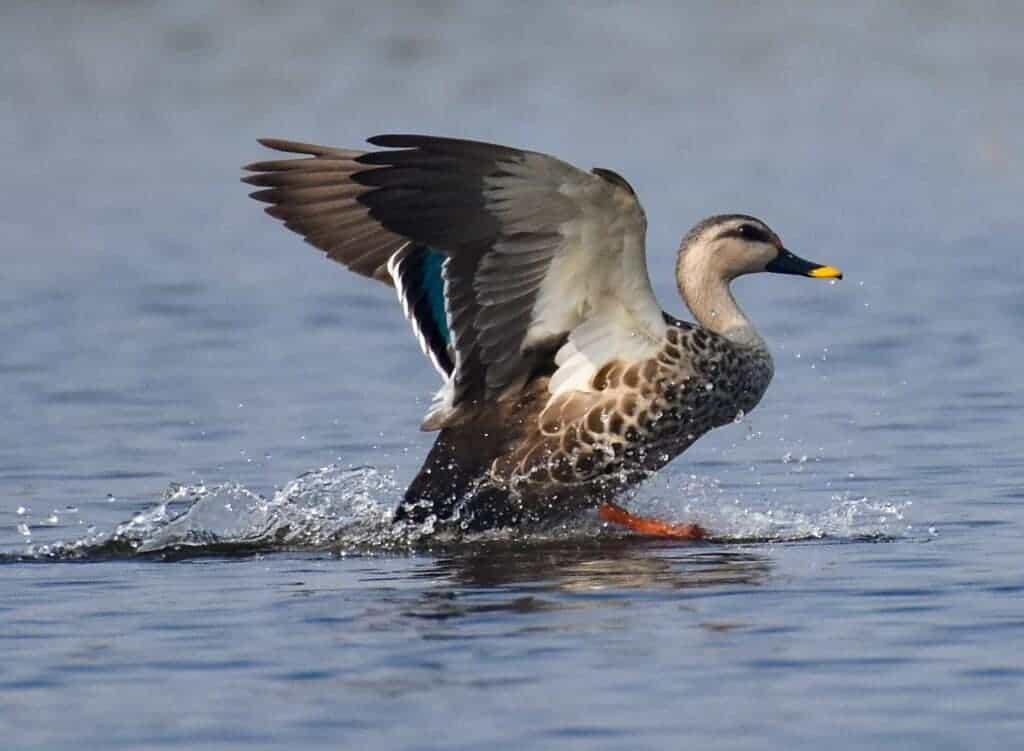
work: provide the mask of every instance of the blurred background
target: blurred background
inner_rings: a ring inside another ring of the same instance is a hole
[[[724,536],[760,542],[681,549],[631,544],[497,555],[489,548],[439,558],[429,553],[349,559],[307,552],[162,565],[140,562],[0,566],[4,624],[0,649],[0,736],[21,748],[314,748],[358,738],[378,748],[440,748],[457,728],[459,748],[670,748],[684,738],[705,748],[958,748],[1005,747],[1021,736],[1018,698],[1024,675],[1020,605],[1024,431],[1020,430],[1024,153],[1024,4],[1013,2],[704,3],[358,2],[4,0],[0,35],[0,554],[40,555],[55,541],[102,540],[133,516],[136,530],[162,529],[161,494],[231,484],[215,501],[228,531],[251,523],[238,508],[285,485],[309,528],[270,503],[285,522],[259,528],[272,538],[339,523],[335,500],[367,502],[378,529],[434,438],[416,430],[438,380],[417,347],[390,289],[344,271],[263,214],[239,181],[241,165],[267,156],[255,139],[270,136],[354,147],[378,132],[419,132],[504,142],[619,171],[636,187],[649,216],[649,268],[664,308],[685,317],[671,274],[679,237],[705,214],[736,211],[762,216],[797,254],[845,270],[841,284],[768,275],[738,281],[735,292],[775,353],[776,378],[761,406],[743,422],[707,436],[648,485],[635,502],[668,518],[700,520]],[[346,491],[331,463],[386,477]]]
[[[963,424],[934,414],[973,392],[1016,380],[1022,314],[1019,286],[1024,99],[1020,37],[1024,12],[1017,3],[562,3],[362,3],[186,2],[11,2],[0,30],[6,62],[0,70],[4,200],[0,205],[0,424],[0,493],[5,503],[57,505],[106,496],[148,497],[172,479],[226,477],[270,487],[328,459],[396,464],[401,478],[411,474],[429,439],[414,430],[437,380],[417,352],[388,290],[332,265],[261,213],[238,182],[241,164],[266,156],[254,139],[267,135],[353,147],[378,132],[423,132],[492,140],[554,153],[585,167],[607,166],[629,177],[648,210],[650,269],[666,310],[681,313],[670,270],[680,235],[707,213],[742,211],[764,217],[798,254],[843,267],[848,279],[832,290],[800,279],[743,279],[738,294],[775,350],[779,374],[764,406],[801,423],[795,451],[841,457],[860,429],[871,435],[858,472],[893,473],[869,457],[908,435],[877,430],[886,421],[950,433]]]

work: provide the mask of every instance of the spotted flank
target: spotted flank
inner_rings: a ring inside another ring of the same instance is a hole
[[[602,167],[587,171],[542,153],[474,141],[416,135],[383,135],[368,139],[374,149],[361,151],[272,139],[260,142],[288,157],[251,164],[245,181],[258,187],[252,197],[269,204],[265,210],[331,258],[355,272],[393,285],[417,340],[445,382],[421,427],[440,433],[394,516],[396,523],[428,521],[463,531],[550,521],[600,505],[602,518],[648,535],[653,530],[681,539],[697,539],[693,524],[680,529],[634,516],[614,504],[618,495],[682,453],[705,433],[756,407],[772,379],[772,362],[765,342],[735,300],[729,284],[740,275],[764,272],[836,280],[841,271],[797,257],[763,221],[745,214],[721,214],[700,221],[682,237],[675,268],[676,286],[697,323],[683,322],[663,312],[654,297],[645,250],[647,219],[634,188],[618,173]]]
[[[656,356],[640,361],[610,361],[593,376],[590,390],[563,393],[551,399],[540,414],[535,434],[520,450],[498,460],[492,470],[493,477],[508,477],[519,493],[532,493],[535,487],[562,486],[564,494],[604,492],[632,482],[656,470],[690,446],[700,436],[715,427],[727,424],[756,407],[771,380],[774,364],[766,351],[757,351],[743,357],[725,338],[681,321],[673,321]]]

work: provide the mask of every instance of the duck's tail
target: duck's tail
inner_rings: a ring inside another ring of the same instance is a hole
[[[424,524],[432,515],[437,523],[451,522],[463,531],[471,532],[494,528],[515,526],[521,521],[522,509],[515,501],[514,494],[504,486],[488,479],[488,474],[497,449],[496,441],[487,438],[487,433],[469,432],[476,440],[468,440],[467,434],[448,428],[441,431],[421,469],[410,485],[395,513],[394,522]]]

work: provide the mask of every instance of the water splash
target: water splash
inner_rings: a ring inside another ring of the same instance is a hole
[[[793,507],[769,500],[732,497],[715,479],[692,475],[668,482],[663,489],[669,492],[639,493],[632,508],[638,513],[676,522],[697,522],[712,531],[713,539],[719,542],[780,542],[828,539],[861,540],[892,540],[910,536],[913,532],[908,515],[913,502],[855,496],[849,493],[831,494],[825,503],[811,510]],[[680,504],[679,497],[686,499]]]
[[[626,532],[602,523],[593,513],[541,530],[498,530],[454,539],[450,533],[437,533],[432,519],[422,525],[392,523],[393,512],[401,491],[390,473],[370,467],[345,468],[330,464],[296,478],[267,498],[237,483],[184,485],[172,483],[158,503],[108,532],[93,532],[71,543],[29,545],[20,559],[94,559],[139,556],[174,558],[202,555],[234,555],[281,551],[323,551],[342,554],[407,550],[425,545],[474,544],[499,540],[541,543],[627,536]],[[776,542],[823,539],[892,539],[909,535],[905,515],[911,503],[833,495],[822,508],[810,511],[732,497],[714,479],[692,475],[670,477],[659,487],[650,484],[623,501],[633,512],[669,521],[698,522],[711,531],[715,542]]]
[[[29,547],[27,557],[63,559],[117,557],[128,555],[161,555],[168,557],[209,554],[232,554],[292,550],[333,550],[343,547],[387,548],[414,540],[423,530],[410,530],[390,522],[397,487],[391,475],[370,467],[348,468],[329,465],[296,478],[267,498],[236,483],[187,485],[172,483],[156,506],[141,513],[107,533],[94,533],[74,542]]]

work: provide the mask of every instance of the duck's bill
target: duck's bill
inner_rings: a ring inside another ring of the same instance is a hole
[[[775,273],[799,275],[818,278],[837,279],[842,279],[842,273],[838,268],[820,264],[803,259],[787,250],[781,250],[777,258],[767,265],[766,270]]]

